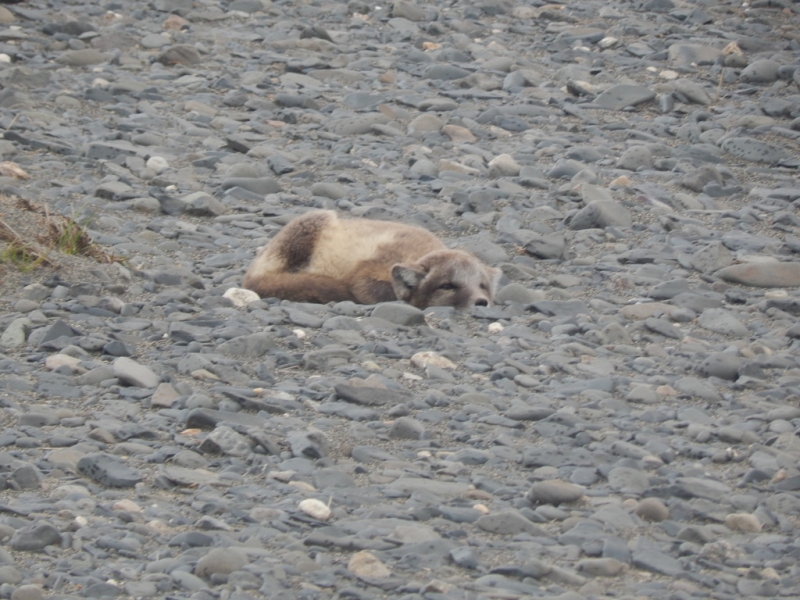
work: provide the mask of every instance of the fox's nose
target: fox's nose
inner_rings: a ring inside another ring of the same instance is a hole
[[[483,306],[485,307],[489,305],[488,300],[485,298],[478,298],[477,300],[476,298],[474,305],[477,306]]]

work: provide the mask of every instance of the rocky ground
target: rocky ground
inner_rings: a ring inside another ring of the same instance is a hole
[[[45,247],[43,263],[23,271],[0,262],[0,484],[0,598],[368,599],[800,598],[800,4],[787,0],[682,0],[539,2],[506,0],[389,2],[164,0],[96,3],[34,0],[0,8],[0,193],[1,255],[9,259],[10,235],[40,247],[53,215],[65,215],[91,233],[101,261]],[[319,206],[349,214],[420,224],[504,270],[497,305],[468,314],[396,304],[323,306],[264,300],[241,307],[229,296],[258,247],[292,216]]]

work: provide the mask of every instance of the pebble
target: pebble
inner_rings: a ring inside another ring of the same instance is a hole
[[[103,453],[84,454],[77,462],[77,471],[104,486],[111,487],[132,487],[141,480],[141,476],[136,470],[129,467],[117,457]]]
[[[365,550],[363,550],[353,554],[349,560],[347,565],[347,569],[358,577],[361,578],[373,579],[386,578],[391,575],[391,570],[379,559],[373,554]]]
[[[194,569],[194,574],[201,578],[208,579],[216,575],[228,575],[243,568],[248,562],[246,556],[241,550],[234,548],[213,548],[198,560]]]
[[[550,504],[555,505],[572,502],[581,498],[585,491],[583,487],[581,486],[557,480],[547,480],[534,483],[526,496],[533,504]]]
[[[0,260],[0,395],[6,420],[0,439],[4,492],[0,539],[0,596],[18,599],[54,596],[230,598],[335,595],[359,597],[800,597],[796,562],[800,480],[797,426],[800,254],[797,41],[791,36],[792,2],[621,3],[389,2],[167,1],[105,7],[30,0],[0,12],[4,32],[0,219],[33,240],[47,225],[25,206],[31,200],[81,223],[111,262],[49,251],[57,265],[20,272]],[[257,251],[292,217],[312,208],[420,225],[503,271],[495,304],[461,313],[439,306],[422,311],[403,303],[318,305],[258,298],[240,288],[243,271]]]
[[[800,286],[800,263],[788,262],[767,261],[757,263],[746,263],[727,266],[715,272],[714,275],[724,281],[748,286],[759,287],[788,288]]]
[[[733,156],[749,161],[761,163],[776,164],[790,157],[789,151],[781,145],[762,141],[754,138],[746,137],[727,137],[720,144],[721,148]]]
[[[331,516],[332,512],[326,504],[316,499],[307,499],[302,501],[298,504],[298,508],[305,513],[314,518],[321,521],[327,521]]]
[[[15,550],[27,552],[38,552],[44,550],[47,546],[60,544],[62,540],[62,534],[54,527],[48,523],[40,523],[40,524],[19,528],[10,539],[10,547]]]
[[[115,377],[128,384],[139,387],[148,388],[156,387],[160,383],[160,378],[148,367],[126,357],[118,357],[112,364],[113,373]]]
[[[733,513],[725,516],[725,526],[732,530],[743,532],[760,532],[763,526],[755,515],[743,513]]]
[[[644,520],[654,522],[661,522],[667,520],[671,514],[669,510],[662,501],[656,498],[645,498],[639,502],[635,509],[635,513]]]
[[[770,83],[775,81],[778,77],[778,71],[780,67],[779,63],[773,60],[767,59],[760,59],[752,62],[742,69],[740,76],[741,81],[749,83]]]

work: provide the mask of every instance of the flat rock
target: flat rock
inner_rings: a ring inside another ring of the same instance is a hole
[[[611,226],[622,227],[630,227],[632,223],[632,218],[630,212],[623,206],[617,202],[606,200],[591,201],[588,205],[578,211],[572,218],[569,224],[570,229],[577,230],[596,228],[603,228]]]
[[[101,453],[94,453],[83,456],[77,463],[77,471],[105,487],[132,487],[142,479],[141,473],[131,468],[118,458],[109,454]]]
[[[551,504],[555,505],[572,502],[581,498],[586,490],[583,487],[558,480],[549,480],[534,483],[526,496],[533,504]]]
[[[632,551],[632,563],[637,568],[668,576],[673,577],[681,573],[684,570],[679,561],[662,550],[660,547],[650,540],[644,537],[638,537],[634,543]]]
[[[122,381],[130,385],[146,388],[154,388],[161,382],[161,378],[157,375],[148,367],[126,357],[117,357],[112,364],[113,375]]]
[[[724,140],[721,144],[721,148],[730,154],[748,161],[772,164],[776,164],[790,157],[789,151],[785,148],[776,144],[761,141],[753,138],[741,137],[731,137]]]
[[[346,401],[365,406],[378,406],[390,403],[395,403],[407,401],[411,397],[410,393],[380,388],[355,386],[341,383],[335,386],[336,395]]]
[[[520,532],[524,532],[537,537],[548,537],[547,531],[534,523],[515,510],[507,510],[482,516],[475,523],[476,526],[488,532],[503,535],[515,535]]]
[[[41,523],[29,527],[25,527],[20,529],[15,532],[10,541],[11,548],[17,551],[30,552],[36,552],[44,550],[45,547],[52,545],[60,545],[62,538],[62,534],[52,525],[48,523]]]
[[[668,57],[671,63],[680,66],[688,66],[692,64],[703,65],[707,65],[715,63],[717,59],[722,56],[722,50],[714,47],[701,44],[696,44],[676,43],[668,47]]]
[[[698,324],[704,328],[719,334],[740,337],[745,337],[749,334],[749,330],[743,323],[727,310],[719,308],[705,310],[698,318]]]
[[[767,262],[763,263],[746,263],[727,266],[715,272],[715,276],[725,281],[755,287],[795,287],[800,286],[800,262]]]
[[[56,58],[56,61],[62,64],[75,67],[80,67],[89,66],[106,62],[108,58],[105,53],[95,49],[84,49],[82,50],[70,50],[63,53]]]
[[[773,60],[767,59],[761,59],[752,62],[741,71],[740,78],[743,82],[752,83],[771,83],[778,79],[778,71],[780,67],[779,63]]]
[[[619,84],[613,86],[600,94],[594,99],[593,104],[602,108],[614,110],[621,110],[627,107],[637,106],[648,102],[654,99],[656,95],[655,91],[647,87],[627,84]]]
[[[214,548],[198,560],[193,573],[198,576],[206,579],[216,574],[227,575],[235,571],[242,569],[248,562],[245,554],[234,548]]]

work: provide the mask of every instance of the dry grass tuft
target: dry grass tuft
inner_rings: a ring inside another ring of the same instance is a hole
[[[54,249],[63,254],[88,256],[101,263],[123,262],[124,259],[106,252],[92,241],[84,226],[70,217],[50,213],[46,207],[26,199],[18,199],[15,208],[24,212],[32,213],[42,220],[41,227],[42,233],[38,234],[35,239],[26,239],[0,215],[0,241],[7,242],[0,246],[0,264],[13,267],[22,272],[28,272],[40,266],[57,266],[49,256],[50,250]]]

